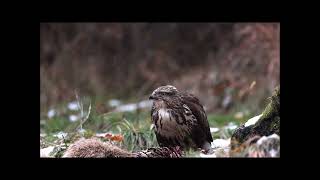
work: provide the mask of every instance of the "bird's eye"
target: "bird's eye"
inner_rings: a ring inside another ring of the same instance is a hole
[[[165,96],[169,96],[174,94],[171,92],[161,92],[161,95]]]
[[[166,94],[166,92],[160,92],[159,94],[163,96],[167,95]]]

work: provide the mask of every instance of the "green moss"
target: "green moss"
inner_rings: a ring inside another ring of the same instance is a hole
[[[270,99],[270,102],[263,112],[263,117],[262,115],[261,119],[266,118],[270,118],[276,116],[280,114],[280,87],[278,87],[280,86],[276,87],[274,91],[272,96],[268,99]]]
[[[255,124],[253,128],[259,131],[264,132],[263,134],[267,135],[271,133],[275,133],[280,134],[280,88],[279,86],[275,88],[275,89],[272,96],[268,99],[272,100],[270,102],[265,109],[262,114],[263,114],[260,118],[258,122]]]
[[[250,138],[251,137],[258,135],[259,136],[266,136],[270,135],[274,133],[280,135],[280,87],[276,87],[274,92],[272,96],[269,99],[271,100],[263,112],[262,115],[258,121],[253,125],[246,127],[242,126],[236,129],[236,130],[232,136],[232,140],[236,143],[232,143],[232,149],[233,149]]]
[[[86,138],[89,138],[95,135],[96,133],[93,131],[89,129],[90,130],[86,130],[84,134],[85,139]]]
[[[210,126],[221,127],[226,125],[230,122],[234,122],[237,120],[231,115],[223,115],[211,114],[207,116]]]

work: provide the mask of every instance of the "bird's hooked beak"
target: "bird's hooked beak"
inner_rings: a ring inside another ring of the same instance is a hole
[[[149,100],[157,100],[157,97],[153,94],[152,93],[149,97]]]

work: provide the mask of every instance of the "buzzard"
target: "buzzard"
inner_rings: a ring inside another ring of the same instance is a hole
[[[153,125],[154,124],[157,141],[160,147],[174,147],[178,146],[184,149],[196,149],[200,148],[208,152],[211,148],[211,143],[213,140],[210,131],[209,125],[206,114],[203,107],[195,96],[191,94],[183,92],[179,92],[176,87],[169,85],[165,85],[167,86],[162,86],[153,91],[149,98],[149,99],[153,100],[153,104],[151,112],[151,117]]]

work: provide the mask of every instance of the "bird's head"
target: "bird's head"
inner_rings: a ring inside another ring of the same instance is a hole
[[[178,92],[177,88],[171,85],[167,85],[165,86],[161,86],[154,90],[152,94],[150,95],[149,99],[152,100],[166,100],[167,98],[174,97]]]

